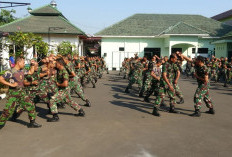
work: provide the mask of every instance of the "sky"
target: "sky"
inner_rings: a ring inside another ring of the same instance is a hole
[[[69,19],[69,21],[78,27],[86,33],[92,35],[103,29],[137,13],[162,14],[193,14],[202,15],[206,17],[211,17],[218,14],[226,11],[232,9],[232,0],[81,0],[55,0],[57,4],[57,9],[62,12],[65,17]],[[14,0],[14,2],[20,2],[31,3],[30,8],[35,9],[45,5],[50,4],[51,0]],[[22,7],[17,7],[13,8],[16,12],[15,17],[21,18],[29,15],[27,11],[27,5]]]

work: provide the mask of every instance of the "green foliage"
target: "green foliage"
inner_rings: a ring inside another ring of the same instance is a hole
[[[12,22],[17,19],[17,18],[12,15],[16,13],[16,11],[12,9],[13,10],[8,11],[10,10],[1,9],[0,18],[0,26],[8,23]]]
[[[35,46],[38,55],[42,54],[43,55],[47,55],[48,51],[48,44],[43,41],[41,36],[36,35],[32,33],[29,33],[17,32],[12,35],[9,35],[9,39],[13,44],[23,48],[24,47],[21,52],[16,52],[16,57],[19,56],[26,56],[27,54],[27,50]]]
[[[71,42],[67,41],[64,41],[58,45],[58,54],[63,55],[71,54],[72,55],[79,53],[78,52],[75,45],[72,45]]]
[[[62,55],[66,55],[72,53],[72,46],[70,42],[68,41],[64,41],[58,45],[58,54]]]

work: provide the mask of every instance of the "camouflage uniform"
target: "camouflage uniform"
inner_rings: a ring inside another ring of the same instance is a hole
[[[158,97],[157,95],[155,103],[154,108],[157,108],[162,102],[165,96],[165,93],[167,93],[170,99],[170,109],[173,110],[174,110],[174,109],[176,102],[175,95],[175,91],[171,91],[168,86],[168,85],[163,78],[163,77],[161,78],[160,87],[158,93]],[[174,88],[173,82],[175,77],[175,72],[179,70],[176,64],[174,63],[167,62],[163,65],[162,69],[162,73],[167,73],[167,78],[169,81],[171,85]]]
[[[209,82],[205,83],[202,80],[198,79],[197,78],[198,83],[198,87],[195,93],[194,98],[195,108],[196,110],[200,110],[201,108],[202,102],[202,98],[206,104],[207,107],[209,108],[213,108],[213,105],[211,99],[209,95],[209,88],[210,84]],[[201,67],[199,66],[197,66],[195,67],[197,75],[202,78],[203,78],[207,75],[208,75],[209,72],[206,66],[205,65]]]
[[[142,87],[142,80],[143,64],[139,61],[137,62],[133,62],[132,65],[134,69],[131,70],[130,78],[129,79],[129,83],[126,90],[131,89],[133,84],[135,83],[139,84],[138,85],[140,91]]]
[[[214,61],[212,62],[211,73],[211,79],[215,79],[216,82],[218,79],[217,70],[218,72],[218,63]]]
[[[70,90],[74,90],[77,95],[84,101],[86,101],[86,99],[84,95],[83,89],[80,82],[79,78],[76,76],[69,78],[69,84]],[[69,74],[70,75],[73,71],[74,73],[74,64],[73,66],[72,62],[69,62],[65,67]]]
[[[50,101],[50,105],[51,113],[53,114],[57,114],[58,112],[57,107],[57,103],[60,103],[64,101],[66,103],[70,106],[76,111],[78,111],[82,108],[80,106],[71,99],[70,91],[70,87],[69,86],[67,87],[59,87],[59,89],[57,93],[55,93],[54,97],[53,95]],[[57,77],[57,81],[58,83],[62,83],[67,80],[68,82],[69,78],[69,75],[65,68],[62,70],[58,70]]]
[[[24,89],[23,80],[24,82],[24,75],[28,73],[27,72],[23,70],[17,70],[13,68],[11,71],[7,71],[3,76],[4,79],[12,83],[16,82],[18,83],[18,87],[14,88],[10,87],[8,92],[7,101],[7,102],[4,109],[2,114],[0,117],[0,124],[1,126],[5,125],[6,122],[13,114],[17,105],[19,105],[21,109],[22,108],[28,112],[28,116],[31,121],[34,120],[35,120],[36,116],[35,105],[34,107],[33,103],[30,98],[26,93]]]

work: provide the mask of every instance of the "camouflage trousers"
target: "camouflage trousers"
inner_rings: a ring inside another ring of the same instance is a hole
[[[173,108],[174,108],[175,103],[176,105],[175,91],[172,91],[169,89],[167,84],[163,84],[161,85],[160,86],[158,92],[158,94],[155,101],[154,107],[155,107],[157,108],[162,102],[165,97],[166,94],[164,93],[167,93],[170,99],[170,107]],[[174,85],[172,84],[171,84],[172,86]]]
[[[211,69],[211,79],[215,79],[216,82],[218,80],[218,76],[217,71],[216,69]]]
[[[133,75],[132,74],[130,78],[129,79],[129,83],[127,87],[129,89],[131,89],[133,84],[137,83],[139,88],[139,91],[142,87],[142,76],[141,76],[137,74]]]
[[[64,102],[66,103],[76,111],[78,111],[82,108],[80,106],[71,99],[70,90],[69,86],[68,88],[67,86],[66,88],[58,90],[58,92],[53,96],[52,97],[50,101],[50,109],[52,114],[56,114],[58,113],[57,104],[58,103]]]
[[[36,118],[36,114],[35,107],[33,103],[30,99],[29,97],[23,89],[17,90],[13,90],[9,89],[7,100],[7,102],[3,111],[2,115],[0,117],[0,125],[4,125],[6,122],[13,114],[17,105],[21,108],[28,112],[28,116],[30,120],[34,120]]]
[[[154,79],[151,81],[151,86],[152,87],[148,88],[146,96],[148,99],[152,94],[154,91],[155,96],[158,96],[159,88],[160,84],[159,81],[158,81]]]
[[[95,81],[94,76],[91,72],[89,73],[86,75],[85,76],[85,77],[89,83],[90,81],[94,87],[95,85]]]
[[[175,95],[179,98],[183,98],[183,94],[181,90],[180,89],[179,85],[177,84],[173,84],[174,89],[175,91]]]
[[[41,99],[46,103],[49,103],[49,98],[47,92],[45,90],[41,90],[39,89],[37,90],[26,90],[26,94],[28,95],[31,100],[31,101],[35,101],[34,100],[36,97],[37,96]]]
[[[82,86],[78,78],[79,77],[75,77],[71,79],[70,78],[69,84],[70,90],[72,90],[84,101],[86,101],[86,98],[85,98]]]
[[[209,95],[209,83],[207,84],[199,84],[194,96],[195,109],[199,109],[200,111],[202,104],[202,98],[206,104],[207,107],[209,108],[213,108],[213,105],[211,99]]]
[[[140,92],[143,93],[149,91],[147,90],[151,88],[152,81],[152,77],[150,73],[151,72],[147,72],[144,77],[143,84]]]

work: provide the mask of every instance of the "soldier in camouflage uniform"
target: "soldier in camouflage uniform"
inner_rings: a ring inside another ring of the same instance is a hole
[[[200,117],[201,115],[200,108],[201,110],[202,102],[202,98],[206,104],[206,105],[209,109],[210,110],[206,112],[210,114],[215,114],[212,101],[209,95],[209,88],[210,84],[209,77],[209,71],[207,68],[207,67],[204,62],[204,57],[200,56],[198,56],[196,60],[195,73],[196,74],[194,74],[196,78],[198,83],[198,87],[195,93],[194,98],[195,108],[195,112],[190,116],[196,117]],[[178,55],[180,55],[184,58],[189,61],[193,61],[192,60],[188,58],[181,54]]]
[[[216,58],[213,58],[212,61],[211,74],[211,79],[214,79],[215,81],[216,83],[218,79],[217,70],[218,72],[218,63]]]
[[[82,86],[81,85],[80,80],[77,76],[75,72],[74,64],[70,61],[71,59],[69,55],[69,57],[67,56],[63,56],[64,62],[66,63],[65,67],[69,74],[69,84],[70,90],[74,90],[77,95],[84,101],[87,103],[84,105],[90,107],[91,105],[89,100],[85,98],[85,97]]]
[[[150,71],[150,75],[152,79],[151,80],[151,86],[148,90],[146,96],[144,97],[144,101],[146,102],[150,102],[149,99],[149,98],[152,94],[154,92],[157,97],[158,94],[158,90],[160,85],[161,71],[160,65],[161,66],[162,64],[162,60],[158,59],[160,60],[157,60],[156,64],[152,63],[150,63],[148,68]]]
[[[25,67],[24,59],[20,57],[16,59],[16,64],[14,68],[9,71],[8,71],[2,76],[0,76],[0,82],[5,85],[9,86],[8,96],[7,98],[7,102],[2,114],[0,117],[0,129],[3,128],[6,122],[13,114],[17,105],[18,105],[22,108],[28,112],[28,116],[30,120],[30,122],[28,125],[29,128],[38,128],[42,126],[40,125],[35,122],[36,116],[35,106],[33,104],[29,97],[26,93],[24,89],[24,83],[23,85],[24,79],[24,75],[27,74],[33,74],[34,70],[34,63],[35,62],[31,61],[31,68],[28,72],[22,69]],[[21,113],[16,113],[19,114]]]
[[[93,66],[92,68],[90,64],[92,63],[89,62],[89,58],[87,56],[85,59],[85,67],[86,73],[85,71],[85,76],[88,82],[91,82],[93,86],[93,88],[96,88],[96,84],[94,83],[96,83],[94,79],[94,76],[92,75],[93,71],[92,72]]]
[[[130,73],[129,83],[125,91],[127,93],[129,93],[129,89],[131,89],[133,84],[136,83],[138,84],[139,90],[140,91],[142,87],[142,79],[143,65],[138,57],[136,56],[134,61],[132,62],[131,67],[131,73],[130,71],[131,75]]]
[[[176,64],[175,64],[177,60],[177,56],[175,54],[171,54],[170,57],[169,61],[165,63],[162,67],[162,76],[160,84],[160,86],[159,90],[158,95],[156,98],[154,108],[152,114],[155,116],[160,116],[159,112],[158,111],[158,107],[162,102],[165,96],[165,93],[167,93],[170,99],[170,108],[169,112],[172,113],[180,113],[175,110],[176,99],[175,96],[175,92],[173,82],[177,82],[178,81],[173,79],[175,79],[175,72],[181,73],[179,71],[179,69]]]
[[[84,116],[85,114],[84,110],[76,103],[71,99],[69,84],[68,85],[69,79],[69,75],[66,69],[65,68],[65,63],[63,60],[63,58],[58,58],[56,62],[56,66],[58,70],[57,75],[57,85],[59,88],[58,92],[51,98],[50,103],[51,112],[53,116],[52,118],[47,120],[49,122],[55,122],[59,120],[57,107],[57,103],[65,101],[64,102],[66,103],[76,111],[79,113],[74,115],[79,116]]]

